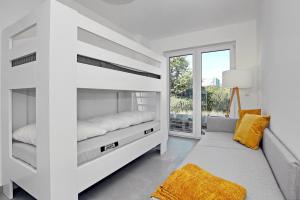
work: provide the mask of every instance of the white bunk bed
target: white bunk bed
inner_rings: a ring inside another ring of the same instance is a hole
[[[78,199],[78,194],[89,187],[153,148],[159,147],[161,155],[165,152],[168,138],[167,129],[167,70],[165,58],[155,53],[136,42],[86,17],[75,10],[55,0],[47,0],[28,15],[3,31],[2,38],[2,62],[1,69],[2,75],[1,94],[3,110],[2,114],[3,192],[8,198],[13,199],[13,182],[39,200],[73,200]],[[142,112],[148,110],[155,113],[153,119],[118,127],[114,130],[78,141],[78,120],[89,120],[99,114],[122,114],[122,112]],[[88,103],[83,95],[104,91],[117,99],[100,102],[116,103],[116,109],[109,109],[104,106],[93,109],[94,102],[88,107],[82,106]],[[36,132],[35,145],[29,144],[13,139],[13,134],[19,128],[30,124],[35,124]],[[148,106],[148,93],[154,94],[152,101],[153,105]]]

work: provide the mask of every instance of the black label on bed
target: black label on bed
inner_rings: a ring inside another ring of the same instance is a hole
[[[154,131],[154,129],[152,127],[151,129],[145,130],[144,133],[146,135]]]
[[[100,147],[100,151],[102,152],[115,148],[119,146],[118,142],[116,142]]]

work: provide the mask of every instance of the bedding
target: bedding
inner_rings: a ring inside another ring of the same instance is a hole
[[[261,115],[261,109],[252,109],[248,110],[240,110],[239,113],[239,118],[236,123],[235,131],[237,130],[240,124],[242,119],[243,119],[244,115],[249,114]]]
[[[29,144],[35,145],[36,143],[36,125],[34,124],[30,124],[26,126],[24,126],[22,127],[17,129],[17,130],[13,132],[13,139],[19,141]]]
[[[106,134],[107,132],[106,130],[98,126],[97,125],[97,124],[87,121],[78,121],[77,126],[77,139],[78,141],[82,141],[89,138],[97,136]]]
[[[194,199],[209,200],[245,200],[247,191],[244,187],[232,182],[216,176],[192,163],[188,163],[183,167],[172,172],[170,176],[166,179],[162,185],[158,187],[156,191],[152,195],[152,196],[161,200],[190,200]]]
[[[137,111],[133,112],[122,112],[117,114],[104,116],[96,117],[89,119],[88,121],[96,124],[101,128],[107,131],[113,131],[121,128],[125,128],[134,125],[149,121],[151,121],[155,119],[155,113],[153,112],[146,112]]]
[[[77,145],[78,156],[77,159],[78,165],[80,165],[102,156],[112,151],[135,141],[142,138],[154,133],[160,130],[160,121],[152,121],[148,122],[142,123],[138,125],[132,126],[122,129],[116,130],[107,134],[91,138],[78,142]],[[15,141],[13,143],[12,153],[14,157],[25,162],[35,168],[36,168],[36,147],[33,145]]]
[[[156,117],[154,112],[138,111],[132,112],[123,112],[111,115],[107,115],[98,117],[91,118],[84,121],[78,121],[77,126],[77,140],[82,141],[94,137],[102,135],[120,129],[146,122],[153,121]],[[30,124],[20,128],[13,132],[13,139],[20,142],[36,146],[36,124]]]
[[[259,149],[259,145],[261,140],[263,136],[264,130],[268,125],[270,121],[270,116],[265,116],[250,114],[245,114],[238,128],[235,132],[233,139],[249,148],[255,150]]]

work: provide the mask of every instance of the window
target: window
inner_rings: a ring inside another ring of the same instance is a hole
[[[193,71],[193,55],[185,55],[181,56],[169,57],[170,85],[170,131],[177,131],[187,133],[192,133],[193,131]]]
[[[202,58],[201,57],[202,63],[202,99],[201,103],[202,111],[202,127],[205,128],[206,126],[206,122],[207,116],[224,116],[228,108],[230,95],[230,90],[226,88],[222,88],[222,72],[230,69],[230,50],[219,50],[221,51],[204,52],[201,54]]]
[[[216,45],[205,47],[194,48],[185,50],[172,52],[168,54],[169,60],[169,70],[170,80],[169,84],[170,104],[170,134],[188,137],[201,137],[202,130],[206,128],[207,120],[207,116],[224,116],[229,104],[230,90],[221,87],[222,85],[222,72],[234,68],[235,45],[232,43],[228,44]]]

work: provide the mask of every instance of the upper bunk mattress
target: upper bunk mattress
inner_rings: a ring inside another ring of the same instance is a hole
[[[103,155],[123,146],[130,143],[149,135],[160,130],[160,121],[152,121],[136,125],[110,132],[108,134],[92,138],[78,142],[77,150],[78,152],[78,158],[77,156],[78,165],[80,165],[97,158],[103,156]],[[32,145],[14,141],[13,144],[13,153],[12,151],[14,157],[21,160],[35,168],[36,168],[36,147]]]

